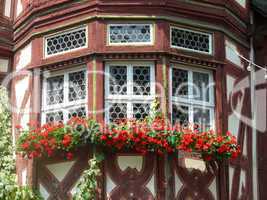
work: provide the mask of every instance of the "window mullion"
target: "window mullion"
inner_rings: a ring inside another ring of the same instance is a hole
[[[194,116],[193,101],[193,72],[188,70],[188,93],[189,109],[189,123],[193,123],[194,121]]]
[[[43,83],[43,87],[42,94],[43,92],[42,99],[42,110],[47,110],[45,109],[47,105],[46,99],[47,97],[47,79],[48,78],[44,77]],[[42,112],[41,122],[43,125],[46,121],[46,111],[44,112]]]
[[[156,96],[156,82],[155,73],[155,69],[152,65],[148,66],[150,67],[150,83],[151,93],[150,95],[154,97]]]
[[[69,84],[69,78],[68,73],[65,73],[64,76],[64,88],[63,86],[64,90],[63,92],[64,94],[64,101],[63,101],[64,103],[63,108],[64,106],[63,111],[63,112],[64,122],[68,121],[67,120],[67,113],[66,106],[68,103],[68,94],[69,90],[68,92]]]
[[[171,120],[172,123],[174,119],[173,118],[173,108],[176,102],[173,97],[173,70],[174,66],[173,65],[170,69],[169,74],[170,79],[168,80],[170,81],[169,88],[169,97],[171,100],[169,101],[169,105]]]
[[[105,68],[105,93],[104,91],[106,100],[108,98],[110,94],[110,89],[109,91],[110,85],[109,86],[110,83],[109,82],[111,77],[110,74],[110,68],[108,64]]]
[[[132,109],[133,105],[132,98],[131,98],[133,94],[133,65],[129,65],[131,64],[127,65],[127,96],[129,97],[127,101],[127,116],[128,118],[132,118],[133,116]]]
[[[210,117],[210,122],[209,122],[211,129],[215,130],[216,129],[215,122],[215,116],[214,109],[210,108],[209,107]]]
[[[133,118],[133,102],[129,101],[127,103],[127,118]]]

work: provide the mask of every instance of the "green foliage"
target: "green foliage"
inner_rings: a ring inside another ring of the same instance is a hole
[[[0,175],[0,199],[3,200],[41,200],[42,198],[37,195],[28,187],[21,187],[16,184],[15,161],[13,155],[12,139],[11,130],[11,116],[8,107],[7,108],[8,103],[8,99],[6,90],[2,87],[0,87],[0,139],[1,137],[0,144],[0,170],[1,168]]]
[[[100,164],[103,159],[104,159],[103,155],[96,155],[94,158],[89,161],[89,169],[83,172],[83,174],[79,182],[77,187],[77,191],[74,196],[73,199],[74,200],[93,200],[96,198],[97,186],[97,179],[100,175]]]

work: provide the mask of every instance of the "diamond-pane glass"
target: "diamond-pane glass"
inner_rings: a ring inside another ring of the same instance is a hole
[[[87,98],[86,97],[86,72],[84,71],[79,71],[81,72],[77,72],[71,73],[69,75],[69,101],[73,101],[83,99]]]
[[[84,107],[79,107],[81,108],[71,109],[70,109],[68,113],[68,117],[69,119],[73,117],[77,117],[84,118],[86,117],[86,108]]]
[[[209,109],[195,108],[194,109],[194,123],[197,124],[198,124],[203,127],[203,126],[207,129],[211,128],[210,127],[211,122],[210,119],[210,111]]]
[[[175,67],[172,71],[172,96],[181,97],[187,97],[188,95],[188,71],[180,69],[175,69]]]
[[[139,24],[141,25],[110,25],[109,28],[109,40],[111,44],[122,43],[150,43],[152,39],[151,36],[151,26],[149,25],[143,25]]]
[[[141,67],[133,67],[133,79],[134,83],[133,88],[134,95],[150,95],[150,67],[145,67],[139,66]]]
[[[109,121],[112,122],[113,122],[117,121],[121,119],[126,119],[127,117],[127,104],[125,103],[113,103],[109,105]]]
[[[148,104],[140,104],[135,103],[134,105],[133,103],[133,116],[134,118],[139,120],[144,119],[149,115],[150,107],[150,105]]]
[[[210,42],[211,38],[210,35],[204,33],[200,33],[188,30],[185,30],[177,28],[172,28],[171,31],[171,42],[172,46],[180,48],[184,48],[187,49],[201,52],[210,53],[211,51],[211,45],[210,47],[211,40]]]
[[[63,103],[64,97],[63,91],[64,89],[64,77],[63,75],[61,76],[57,76],[49,78],[47,78],[46,89],[46,104],[49,105],[53,105]]]
[[[209,75],[204,73],[197,72],[193,72],[193,87],[194,85],[193,91],[194,99],[196,100],[200,100],[209,102]]]
[[[81,28],[83,29],[78,29],[62,33],[46,38],[46,53],[47,55],[51,55],[76,49],[87,46],[86,45],[86,28]]]
[[[111,66],[110,69],[109,89],[109,93],[112,95],[126,95],[127,93],[127,67],[125,66]]]
[[[172,119],[173,123],[177,123],[183,125],[184,125],[188,124],[189,120],[189,107],[180,105],[177,105],[173,104],[172,113]]]
[[[55,112],[50,112],[46,114],[46,123],[61,122],[65,121],[64,120],[63,113],[62,111],[57,111]]]

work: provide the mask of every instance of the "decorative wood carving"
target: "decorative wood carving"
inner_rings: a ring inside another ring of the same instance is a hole
[[[80,149],[79,151],[74,154],[76,155],[73,160],[75,162],[65,176],[62,181],[60,181],[56,178],[54,174],[50,172],[46,166],[48,164],[53,164],[62,162],[66,161],[59,157],[55,159],[55,158],[51,159],[43,160],[38,161],[37,171],[38,183],[42,185],[46,190],[49,194],[49,200],[66,200],[71,199],[71,191],[79,179],[83,172],[88,166],[88,158],[91,157],[91,152],[88,147],[86,148]]]
[[[110,193],[111,194],[107,194],[109,200],[116,200],[121,199],[130,200],[141,199],[152,200],[157,199],[146,186],[149,181],[154,174],[155,176],[156,166],[156,156],[150,154],[143,157],[142,168],[139,172],[135,167],[134,169],[129,167],[122,171],[118,164],[118,156],[121,154],[111,154],[111,153],[106,156],[107,159],[105,163],[105,169],[106,175],[108,175],[116,185]],[[133,156],[141,156],[138,154],[127,154]]]
[[[172,162],[171,166],[173,171],[173,177],[176,174],[182,183],[182,186],[178,194],[174,194],[174,199],[179,200],[191,199],[194,200],[214,200],[218,198],[214,196],[213,195],[209,188],[210,184],[214,181],[215,175],[217,175],[217,170],[210,170],[206,169],[205,171],[201,171],[197,169],[189,169],[184,166],[180,165],[179,159],[183,159],[185,158],[180,158],[176,155],[175,154],[172,158]],[[174,186],[175,187],[179,187],[175,184],[175,180],[173,184]],[[216,173],[213,172],[215,171]]]

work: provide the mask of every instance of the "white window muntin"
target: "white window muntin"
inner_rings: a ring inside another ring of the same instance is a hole
[[[44,48],[44,57],[47,58],[71,52],[76,51],[83,49],[88,48],[88,26],[83,25],[83,26],[76,27],[66,30],[61,31],[45,36],[43,40]],[[75,31],[83,30],[84,28],[85,30],[86,38],[86,42],[85,46],[64,51],[52,54],[53,55],[48,55],[47,52],[47,39],[63,34],[66,34]]]
[[[170,102],[170,106],[169,108],[171,112],[171,116],[173,116],[172,113],[173,109],[173,105],[184,106],[188,107],[188,113],[189,123],[194,123],[194,113],[193,109],[197,108],[210,110],[209,111],[210,115],[210,127],[215,130],[215,114],[214,91],[214,82],[213,75],[212,71],[207,70],[203,69],[198,69],[191,67],[187,67],[177,66],[173,65],[170,69],[169,74],[169,79],[170,83],[169,88],[169,95],[171,100]],[[194,96],[192,87],[190,87],[190,84],[193,84],[193,72],[198,72],[203,73],[208,75],[209,79],[209,100],[208,102],[199,100],[196,100],[193,98]],[[184,70],[188,72],[188,81],[189,85],[188,92],[188,98],[179,97],[173,96],[172,91],[172,75],[173,69],[179,69]]]
[[[109,116],[109,104],[116,103],[122,103],[127,104],[127,118],[132,118],[133,116],[133,106],[135,103],[139,104],[146,104],[146,103],[150,104],[155,98],[156,91],[155,78],[155,73],[154,64],[151,62],[108,62],[107,64],[106,62],[105,73],[105,120],[107,123],[110,121]],[[109,82],[110,74],[109,76],[110,68],[110,67],[114,66],[123,66],[127,67],[127,94],[125,95],[115,95],[109,94],[109,90],[110,86]],[[149,67],[150,69],[150,95],[133,95],[133,67],[136,66]]]
[[[207,33],[193,30],[179,27],[171,26],[170,29],[170,47],[173,48],[180,49],[188,51],[200,53],[205,54],[209,54],[210,56],[213,52],[213,35],[211,33]],[[178,46],[172,45],[172,30],[174,29],[178,29],[186,31],[190,31],[190,32],[202,34],[208,36],[209,36],[209,52],[207,52],[191,49]]]
[[[127,46],[132,45],[136,46],[149,45],[153,45],[154,43],[155,28],[154,24],[148,23],[131,23],[117,24],[113,23],[115,24],[108,24],[107,27],[107,37],[108,45],[113,46]],[[128,26],[130,25],[135,26],[141,25],[146,26],[150,26],[150,42],[136,42],[120,43],[112,43],[110,40],[110,27],[113,26]]]
[[[67,122],[69,120],[68,115],[70,110],[75,109],[80,109],[78,108],[84,107],[86,112],[86,115],[88,115],[87,111],[88,109],[88,105],[85,103],[81,103],[83,104],[80,104],[69,106],[64,107],[55,109],[49,109],[42,112],[42,124],[45,124],[46,122],[46,115],[50,113],[57,112],[62,112],[63,114],[63,122]]]
[[[83,107],[85,107],[87,114],[88,107],[87,103],[88,97],[88,84],[87,71],[85,67],[76,67],[78,68],[61,71],[45,71],[43,76],[42,97],[42,119],[42,123],[46,123],[46,114],[52,112],[62,111],[63,113],[64,121],[65,123],[68,119],[68,111],[72,109]],[[73,101],[69,101],[68,99],[69,91],[69,74],[77,72],[81,72],[79,71],[85,71],[85,90],[86,92],[85,97],[86,98]],[[63,102],[52,105],[47,105],[46,99],[47,95],[47,79],[49,78],[56,77],[59,76],[64,76],[63,89]]]

